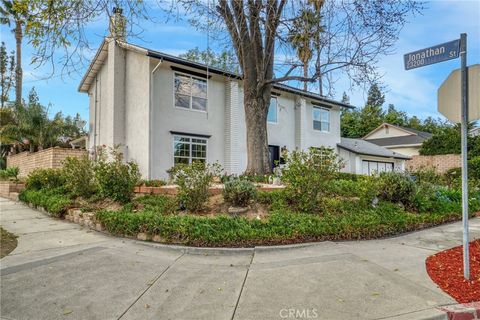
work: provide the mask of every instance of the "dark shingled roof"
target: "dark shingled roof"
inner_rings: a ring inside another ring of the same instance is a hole
[[[377,145],[365,140],[359,139],[341,138],[341,143],[337,144],[337,146],[344,149],[354,153],[365,155],[381,157],[400,159],[408,160],[412,158],[405,155],[394,152],[386,148]]]
[[[379,146],[389,146],[410,145],[416,145],[421,144],[428,139],[417,135],[410,135],[408,136],[402,136],[386,138],[372,139],[367,139],[366,141],[373,143]]]

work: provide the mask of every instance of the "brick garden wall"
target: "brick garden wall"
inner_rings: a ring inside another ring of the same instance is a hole
[[[88,151],[81,149],[77,149],[53,147],[40,151],[32,153],[28,152],[24,152],[14,155],[7,156],[7,167],[18,167],[20,172],[19,177],[26,177],[32,170],[39,168],[58,168],[62,167],[62,162],[68,157],[80,157],[86,155]]]
[[[412,159],[406,162],[406,168],[411,171],[415,171],[422,168],[431,168],[435,169],[439,173],[443,173],[452,168],[456,168],[461,167],[461,156],[458,154],[449,154],[445,155],[440,155],[426,156],[418,155],[412,156]]]

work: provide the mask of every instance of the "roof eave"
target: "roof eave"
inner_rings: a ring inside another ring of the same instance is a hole
[[[344,146],[340,144],[337,144],[338,147],[348,151],[352,152],[356,154],[369,156],[385,158],[393,159],[406,160],[410,160],[411,158],[412,157],[404,156],[394,156],[396,155],[389,156],[374,154],[364,152],[360,152],[351,148]]]

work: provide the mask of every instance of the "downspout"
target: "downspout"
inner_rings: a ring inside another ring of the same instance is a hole
[[[160,59],[160,60],[157,64],[152,71],[150,75],[149,88],[149,122],[149,134],[148,132],[149,145],[148,158],[149,156],[148,163],[148,179],[152,179],[152,152],[153,148],[152,144],[153,120],[152,112],[153,108],[153,84],[154,74],[156,70],[160,67],[163,62],[163,59]]]
[[[96,76],[95,79],[95,86],[94,105],[94,119],[93,138],[93,152],[94,160],[96,160],[96,150],[97,142],[96,138],[97,134],[97,107],[98,97],[97,93],[98,89],[98,76]]]

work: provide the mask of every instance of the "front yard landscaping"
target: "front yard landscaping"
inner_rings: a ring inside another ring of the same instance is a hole
[[[141,234],[143,239],[196,246],[228,246],[237,247],[294,243],[314,241],[368,239],[395,235],[461,219],[461,194],[458,175],[451,172],[442,177],[427,169],[412,173],[382,173],[376,176],[358,176],[339,172],[342,164],[331,150],[324,149],[305,152],[292,152],[286,158],[286,165],[273,176],[226,176],[217,164],[207,165],[197,162],[172,168],[169,183],[178,185],[176,195],[134,195],[135,186],[163,185],[167,182],[140,181],[137,166],[133,163],[123,163],[120,154],[115,153],[108,158],[104,149],[97,161],[82,159],[67,159],[64,169],[37,170],[27,178],[27,187],[20,195],[20,200],[43,208],[56,217],[63,217],[69,208],[73,208],[92,219],[91,223],[112,234],[136,238]],[[480,193],[478,180],[471,180],[470,205],[471,215],[480,210]],[[256,183],[274,180],[282,180],[284,187],[269,191],[259,191]],[[223,182],[223,194],[209,194],[209,186]]]
[[[432,280],[444,291],[454,298],[458,303],[467,303],[480,301],[480,239],[469,243],[470,257],[470,281],[464,278],[463,269],[463,247],[459,246],[451,249],[440,252],[427,258],[426,263],[427,272]]]

